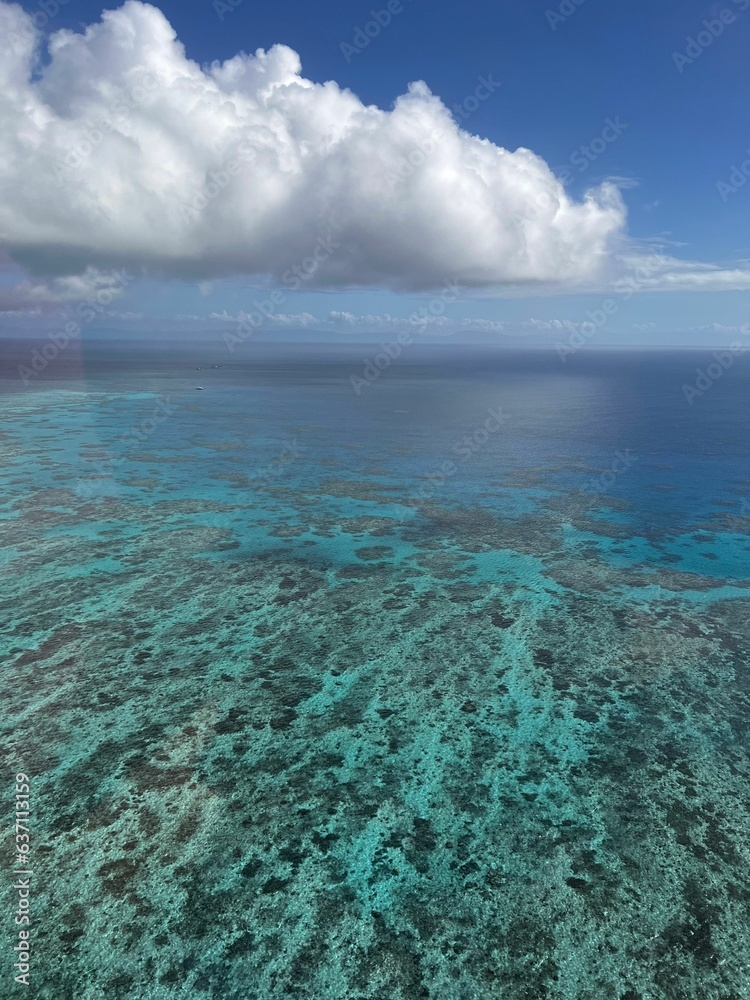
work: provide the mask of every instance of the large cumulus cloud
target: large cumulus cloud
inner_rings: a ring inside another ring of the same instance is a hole
[[[424,290],[453,279],[468,287],[543,284],[577,285],[597,280],[624,225],[624,209],[616,187],[605,183],[576,203],[541,158],[525,148],[511,152],[462,130],[424,83],[412,84],[390,111],[367,105],[335,83],[315,84],[302,77],[299,55],[282,45],[202,68],[188,58],[164,14],[149,4],[130,0],[81,33],[60,30],[49,38],[49,59],[40,60],[40,40],[20,6],[0,2],[0,36],[11,40],[0,53],[0,235],[11,258],[38,276],[85,273],[87,268],[136,267],[155,274],[196,279],[239,274],[266,275],[277,281],[328,240],[310,283],[331,286],[365,285]]]

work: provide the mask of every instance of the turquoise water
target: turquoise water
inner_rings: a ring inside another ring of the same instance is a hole
[[[273,358],[200,370],[181,360],[96,360],[64,378],[48,373],[23,391],[11,376],[2,385],[3,691],[3,757],[32,780],[33,994],[41,998],[175,998],[384,1000],[744,998],[750,996],[750,663],[749,373],[738,366],[691,408],[680,391],[698,362],[688,355],[589,355],[563,366],[546,355],[400,364],[356,396],[348,379],[364,362],[356,356],[315,363]]]

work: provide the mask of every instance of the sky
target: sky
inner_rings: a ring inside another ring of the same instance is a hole
[[[34,337],[72,321],[104,335],[195,339],[310,338],[321,340],[389,340],[399,334],[507,344],[702,345],[750,344],[750,241],[747,234],[750,166],[748,103],[750,0],[674,4],[473,0],[279,3],[262,0],[164,2],[157,7],[132,0],[102,16],[101,4],[79,1],[0,2],[0,34],[9,40],[0,53],[0,332]]]

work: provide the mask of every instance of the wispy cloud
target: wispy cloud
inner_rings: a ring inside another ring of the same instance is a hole
[[[349,311],[333,310],[319,317],[308,312],[276,314],[265,319],[262,330],[317,331],[324,333],[385,334],[407,332],[416,335],[451,336],[474,332],[513,337],[546,333],[557,334],[578,332],[591,324],[560,319],[545,320],[532,318],[527,320],[512,322],[479,318],[451,318],[443,316],[398,316],[391,314],[355,314]],[[235,326],[247,320],[251,314],[240,311],[234,314],[225,310],[204,316],[180,317],[196,323],[226,326]]]
[[[103,302],[109,303],[122,294],[122,285],[118,274],[104,273],[89,267],[83,274],[61,277],[45,281],[21,280],[8,287],[0,288],[0,313],[37,316],[58,311],[70,303],[93,300],[99,295]]]

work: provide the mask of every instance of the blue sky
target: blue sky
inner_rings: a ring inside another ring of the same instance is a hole
[[[465,101],[482,77],[502,83],[462,124],[466,130],[510,151],[525,146],[548,163],[574,199],[582,199],[587,188],[617,177],[627,212],[627,233],[634,246],[657,245],[669,256],[734,271],[750,258],[747,230],[750,185],[717,189],[750,154],[747,102],[750,0],[708,4],[693,0],[662,6],[640,0],[621,5],[588,0],[568,3],[423,0],[393,1],[391,21],[358,53],[347,48],[384,2],[271,3],[267,0],[243,0],[237,6],[207,1],[186,4],[166,0],[158,5],[185,46],[187,56],[202,65],[282,42],[300,54],[303,76],[317,84],[332,80],[354,92],[364,104],[389,110],[411,81],[422,80],[450,108]],[[723,343],[749,319],[745,278],[702,290],[669,292],[641,290],[626,299],[615,297],[618,307],[603,333],[614,343]],[[207,326],[202,319],[213,314],[235,317],[250,309],[260,286],[271,289],[279,280],[248,276],[142,277],[130,283],[101,323],[124,329],[183,329],[191,335]],[[508,334],[538,337],[531,323],[584,321],[608,297],[607,287],[567,287],[546,283],[529,287],[472,287],[446,306],[444,315],[461,322],[482,319],[506,324]],[[324,318],[333,312],[405,318],[436,296],[432,289],[398,290],[369,281],[365,287],[312,286],[284,292],[283,313]],[[101,3],[71,0],[52,17],[44,32],[65,27],[78,31],[101,17]],[[324,324],[327,336],[342,336],[330,321]],[[358,323],[354,336],[372,334],[365,323]],[[16,277],[12,267],[2,281],[7,287]],[[34,260],[32,282],[39,278],[38,253]],[[40,11],[37,3],[23,3],[28,12]]]

